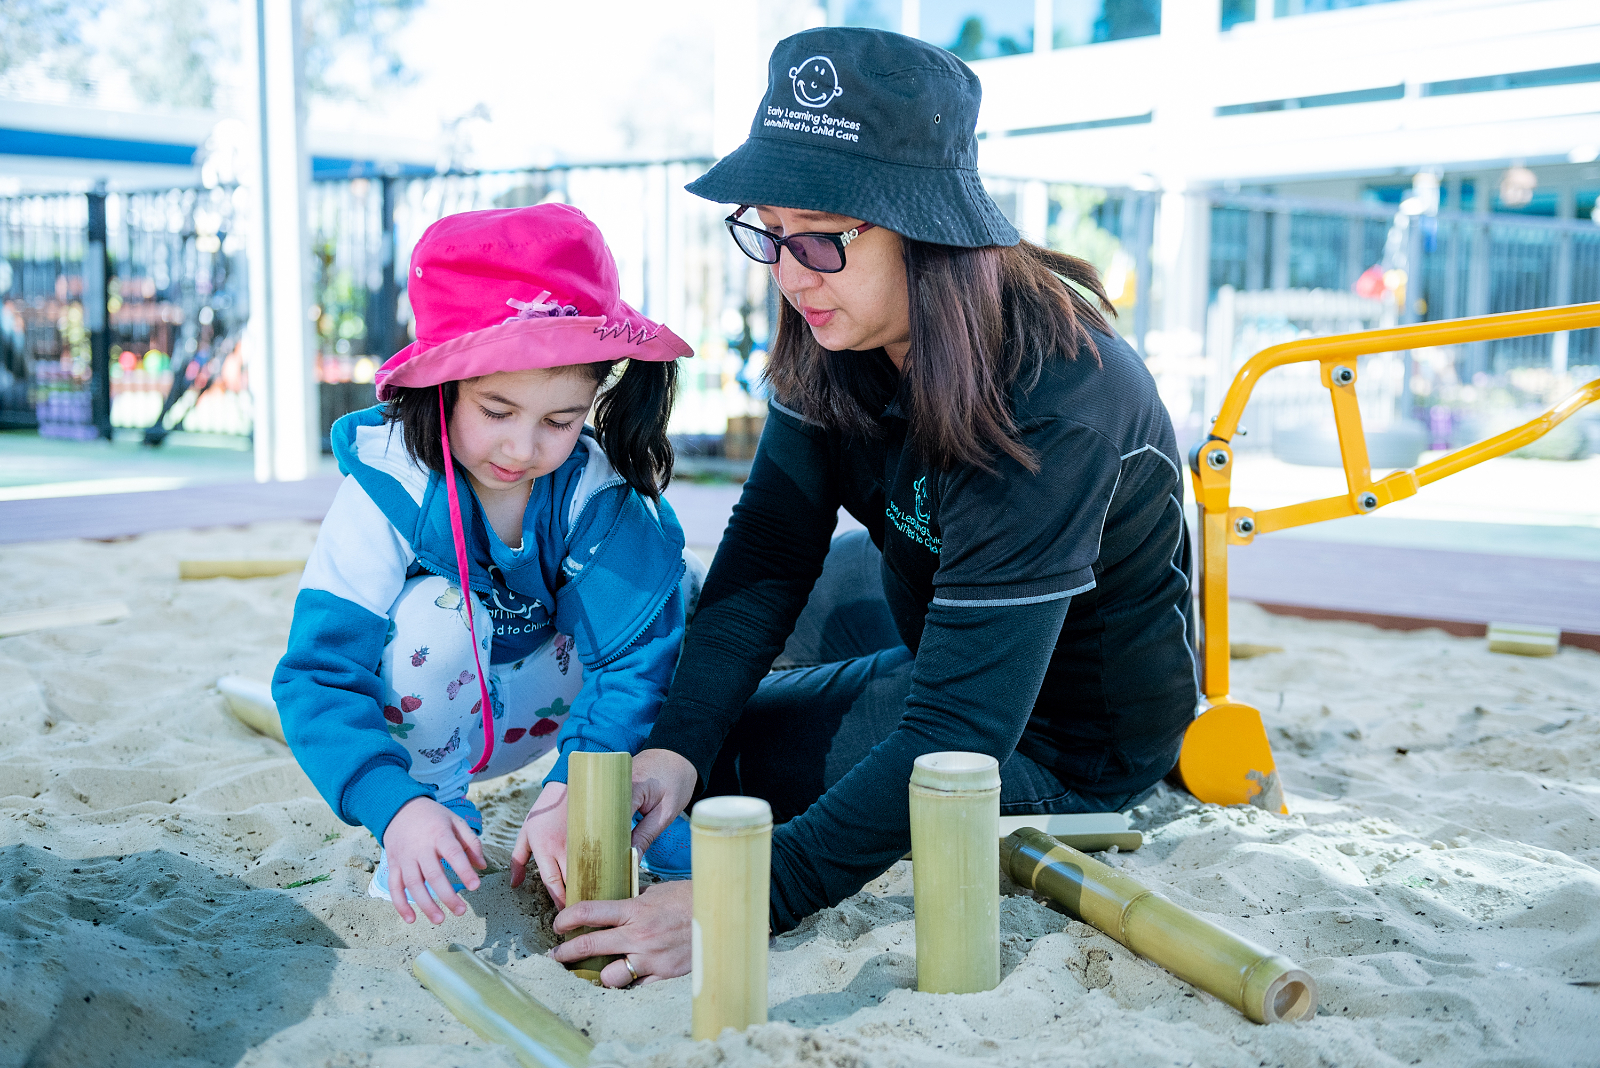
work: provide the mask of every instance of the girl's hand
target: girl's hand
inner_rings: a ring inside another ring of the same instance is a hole
[[[642,817],[633,832],[632,842],[643,854],[655,840],[689,804],[699,777],[693,765],[683,756],[666,749],[645,749],[633,758],[633,807]]]
[[[441,903],[457,916],[464,915],[468,905],[458,896],[440,862],[447,862],[468,890],[477,890],[481,883],[474,869],[487,867],[478,837],[465,821],[430,797],[417,797],[406,803],[392,819],[384,833],[383,844],[388,856],[390,900],[401,919],[408,924],[415,921],[415,912],[406,898],[407,891],[432,924],[444,922]]]
[[[565,908],[565,880],[567,829],[567,784],[551,781],[545,785],[528,814],[519,832],[512,856],[511,887],[519,887],[524,880],[530,856],[535,863],[539,876],[558,908]]]
[[[645,889],[638,898],[613,901],[583,901],[559,912],[552,927],[559,934],[581,927],[597,928],[554,947],[548,955],[560,962],[569,963],[600,955],[625,955],[632,963],[642,985],[687,973],[691,966],[692,881],[685,880],[656,884]],[[626,987],[634,980],[623,960],[615,960],[602,969],[601,982],[607,987]]]

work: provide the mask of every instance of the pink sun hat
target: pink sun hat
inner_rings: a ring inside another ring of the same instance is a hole
[[[616,264],[598,229],[580,210],[561,203],[508,209],[473,211],[449,216],[429,225],[412,252],[408,292],[416,324],[416,340],[386,361],[376,374],[378,399],[388,400],[396,387],[430,386],[495,373],[629,359],[663,362],[694,355],[692,349],[669,329],[644,317],[621,299]]]

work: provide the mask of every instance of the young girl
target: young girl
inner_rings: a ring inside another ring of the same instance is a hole
[[[274,677],[274,691],[288,740],[302,767],[338,816],[378,836],[384,853],[368,893],[389,899],[405,923],[414,922],[413,902],[435,923],[466,910],[455,890],[479,886],[481,818],[466,794],[470,780],[515,771],[557,746],[560,755],[518,838],[513,874],[517,883],[531,855],[559,901],[563,898],[566,757],[573,751],[637,751],[648,733],[672,676],[685,622],[684,536],[661,493],[673,460],[666,429],[674,392],[675,360],[692,352],[678,337],[621,302],[615,265],[596,227],[577,209],[555,205],[451,215],[428,228],[413,253],[409,289],[418,339],[389,360],[377,374],[379,406],[341,418],[331,436],[345,480],[325,519],[298,593],[287,652]],[[688,867],[657,847],[650,855],[658,870]],[[584,426],[593,405],[597,434]]]

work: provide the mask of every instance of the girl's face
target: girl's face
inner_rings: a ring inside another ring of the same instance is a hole
[[[449,430],[453,458],[467,470],[480,494],[496,495],[519,489],[525,495],[535,478],[553,472],[571,455],[583,426],[585,417],[594,402],[598,386],[582,367],[497,373],[461,382]]]
[[[805,318],[818,344],[829,351],[884,349],[897,367],[901,366],[910,345],[909,298],[900,235],[878,226],[859,235],[846,249],[844,270],[827,275],[801,266],[786,249],[780,250],[779,262],[770,269],[786,300]],[[827,213],[758,205],[757,211],[764,227],[780,235],[808,232],[844,232],[865,221]]]

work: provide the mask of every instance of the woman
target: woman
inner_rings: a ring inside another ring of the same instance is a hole
[[[985,752],[1001,762],[1003,814],[1118,810],[1136,802],[1171,769],[1198,698],[1188,631],[1187,545],[1174,432],[1148,373],[1084,293],[1110,308],[1091,266],[1023,242],[984,191],[975,169],[978,79],[949,53],[898,34],[828,27],[780,42],[749,140],[689,188],[708,199],[742,205],[728,224],[744,252],[769,264],[785,301],[768,373],[775,397],[750,477],[713,564],[669,696],[635,769],[642,844],[703,793],[744,793],[769,799],[775,812],[770,921],[778,933],[853,894],[909,847],[907,781],[917,756],[946,749]],[[666,883],[629,902],[582,902],[557,916],[556,930],[602,926],[556,949],[557,960],[626,953],[603,973],[609,986],[681,974],[689,969],[689,886]],[[873,545],[831,537],[840,505],[864,525]],[[793,667],[767,672],[782,651]]]

